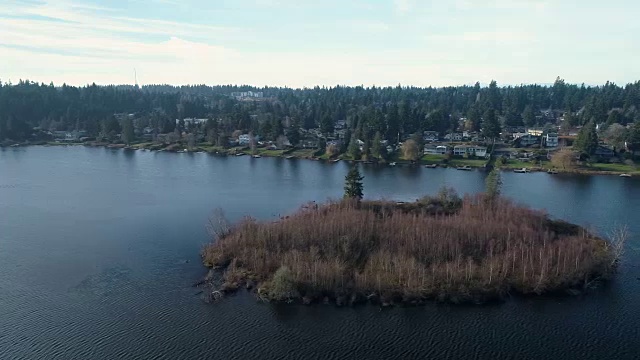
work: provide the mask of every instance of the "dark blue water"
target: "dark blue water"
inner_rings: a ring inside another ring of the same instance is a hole
[[[0,359],[112,359],[116,358],[217,359],[322,359],[326,358],[383,359],[395,358],[640,359],[640,240],[636,235],[629,242],[617,279],[584,297],[514,299],[498,306],[464,307],[433,304],[422,308],[398,308],[382,311],[370,306],[337,309],[331,306],[277,306],[259,303],[244,292],[214,304],[204,304],[191,285],[205,274],[198,253],[208,239],[204,225],[212,210],[220,206],[233,221],[247,214],[264,220],[293,211],[302,203],[340,197],[348,164],[279,159],[221,158],[203,154],[174,154],[77,147],[33,147],[0,150]],[[619,224],[627,224],[634,234],[640,234],[640,180],[615,177],[586,177],[504,173],[504,193],[518,201],[547,211],[552,215],[589,226],[604,234]],[[383,168],[363,167],[365,197],[412,200],[424,194],[432,194],[445,184],[462,192],[482,191],[485,173],[423,168]]]

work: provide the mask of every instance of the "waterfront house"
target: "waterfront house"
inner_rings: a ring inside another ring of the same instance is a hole
[[[540,142],[540,137],[534,135],[528,134],[521,136],[516,139],[516,143],[518,143],[523,147],[527,147],[532,145],[537,144]]]
[[[609,146],[600,144],[596,149],[594,154],[599,157],[608,158],[615,156],[615,152],[613,148]]]
[[[472,156],[483,157],[483,158],[487,156],[487,148],[483,146],[469,145],[459,145],[454,147],[453,151],[453,155],[460,156]]]
[[[449,149],[448,146],[442,145],[437,145],[439,146],[433,145],[425,145],[423,151],[424,154],[439,155],[443,155],[447,153]]]
[[[303,140],[300,142],[300,146],[303,148],[309,148],[314,149],[312,148],[317,148],[319,144],[317,140],[312,140],[306,139],[308,140]]]
[[[545,143],[546,147],[558,147],[559,143],[558,133],[547,133],[545,137]]]
[[[238,144],[242,146],[245,146],[250,144],[251,138],[249,134],[243,134],[238,136]]]

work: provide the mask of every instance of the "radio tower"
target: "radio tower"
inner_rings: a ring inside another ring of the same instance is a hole
[[[137,73],[135,68],[134,67],[134,72],[135,88],[138,89],[139,89],[139,87],[137,79]]]

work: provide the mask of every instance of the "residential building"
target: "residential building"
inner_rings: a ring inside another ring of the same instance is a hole
[[[559,143],[558,133],[547,133],[545,137],[545,141],[546,147],[558,147]]]
[[[249,145],[249,144],[251,140],[251,136],[248,134],[243,134],[238,137],[238,144],[242,146],[244,146]]]
[[[447,153],[449,149],[449,147],[444,145],[437,145],[439,146],[431,145],[425,145],[423,151],[424,154],[436,154],[443,155]]]
[[[522,147],[527,147],[535,144],[539,144],[540,142],[540,137],[534,135],[528,134],[521,136],[517,139]]]
[[[303,140],[300,142],[300,146],[301,146],[304,148],[317,148],[319,143],[317,140],[312,140],[306,139],[308,140]]]
[[[537,129],[528,129],[527,132],[527,134],[538,137],[543,135],[543,130]]]
[[[609,146],[600,144],[595,151],[595,155],[600,157],[604,157],[609,158],[615,156],[615,152],[613,148]]]
[[[233,92],[232,91],[231,96],[236,98],[237,100],[248,99],[256,99],[263,98],[264,96],[263,92],[246,91],[244,92]]]
[[[423,134],[423,140],[426,142],[434,142],[439,140],[439,134],[435,131],[424,131]]]
[[[451,134],[446,134],[444,138],[449,141],[462,141],[463,139],[463,134],[461,133],[449,133]]]
[[[459,145],[454,147],[453,154],[457,156],[472,156],[483,157],[483,158],[487,156],[487,148],[483,146],[471,145]]]
[[[206,121],[209,119],[203,118],[183,118],[185,125],[194,124],[196,125],[206,123]],[[178,125],[180,121],[180,119],[176,119],[175,121],[176,125]]]

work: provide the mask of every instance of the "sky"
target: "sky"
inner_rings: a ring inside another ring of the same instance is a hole
[[[297,87],[348,85],[383,86],[446,86],[489,82],[495,79],[501,86],[528,83],[552,83],[558,75],[570,83],[602,84],[609,80],[620,85],[640,80],[640,0],[265,0],[0,0],[0,81],[16,83],[21,79],[54,84],[133,84],[135,70],[139,84],[240,84]]]

